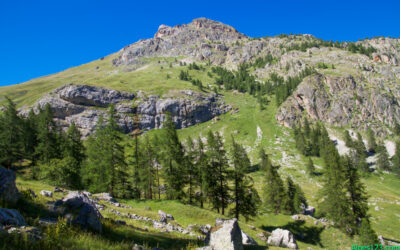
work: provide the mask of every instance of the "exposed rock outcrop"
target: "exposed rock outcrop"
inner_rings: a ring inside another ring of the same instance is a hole
[[[122,131],[126,133],[132,132],[136,124],[141,130],[147,130],[161,128],[166,116],[166,112],[170,113],[175,124],[178,129],[190,126],[210,120],[214,117],[230,111],[231,107],[225,104],[221,96],[214,94],[203,94],[191,91],[182,91],[173,95],[163,97],[155,96],[144,97],[138,100],[133,100],[135,94],[122,92],[84,85],[75,85],[69,84],[56,90],[40,99],[34,107],[37,112],[39,106],[43,108],[47,103],[51,106],[57,123],[64,127],[68,127],[73,122],[85,137],[94,131],[97,122],[100,116],[106,117],[107,112],[103,107],[114,104],[119,118],[118,123]],[[30,111],[26,109],[20,113],[27,115]]]
[[[0,226],[4,225],[11,226],[25,226],[26,224],[24,217],[16,210],[14,209],[0,208]]]
[[[102,227],[101,220],[102,216],[98,210],[95,203],[87,196],[84,192],[72,191],[63,199],[56,202],[56,206],[62,206],[68,209],[64,212],[67,217],[71,217],[70,222],[83,228],[92,230],[98,232],[102,232]]]
[[[381,91],[374,87],[369,88],[361,82],[355,80],[352,76],[344,77],[337,77],[318,74],[304,79],[295,92],[282,104],[277,113],[276,118],[278,122],[286,126],[291,127],[294,125],[306,114],[314,120],[320,120],[331,125],[340,126],[352,125],[352,127],[364,129],[371,127],[379,134],[383,134],[387,132],[382,124],[393,127],[395,123],[400,121],[400,90],[397,92],[386,93],[386,91]]]
[[[19,193],[15,183],[16,177],[14,172],[10,170],[6,170],[6,169],[0,167],[0,201],[3,201],[7,203],[12,203],[10,204],[16,203],[19,197]]]
[[[206,245],[208,245],[210,249],[215,250],[243,250],[242,236],[242,232],[239,226],[237,219],[226,220],[222,219],[217,219],[216,222],[215,227],[211,229],[211,231],[206,241]]]
[[[209,59],[212,61],[217,62],[221,57],[226,55],[228,49],[227,45],[247,37],[240,33],[230,26],[219,22],[204,18],[194,19],[192,23],[170,27],[166,25],[161,25],[152,39],[147,39],[141,40],[122,49],[118,58],[114,59],[113,64],[117,66],[122,65],[130,65],[140,63],[139,59],[143,57],[184,56],[188,56],[202,60]]]
[[[293,249],[297,249],[297,244],[295,239],[293,235],[290,231],[277,228],[279,229],[274,230],[271,235],[268,239],[267,243],[270,245],[280,247],[284,247]]]

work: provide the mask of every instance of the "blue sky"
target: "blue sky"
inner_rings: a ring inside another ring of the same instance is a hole
[[[293,1],[285,0],[267,1],[211,1],[207,0],[195,1],[149,1],[55,0],[48,1],[36,0],[29,1],[17,0],[0,0],[0,86],[21,83],[33,78],[58,72],[62,70],[88,62],[117,51],[123,47],[140,39],[152,37],[160,24],[175,25],[189,22],[196,17],[205,17],[231,25],[244,34],[254,37],[284,33],[307,33],[328,40],[352,41],[367,37],[378,36],[400,37],[400,1],[392,0],[368,1],[337,0],[333,1],[301,0]]]

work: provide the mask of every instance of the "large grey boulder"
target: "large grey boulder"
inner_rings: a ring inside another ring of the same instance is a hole
[[[208,245],[211,249],[216,250],[243,250],[242,236],[242,232],[239,226],[237,219],[224,220],[222,219],[217,219],[215,226],[211,231],[211,232],[206,240],[206,245]]]
[[[101,222],[102,216],[98,210],[95,203],[91,200],[85,192],[72,191],[62,200],[57,201],[57,206],[61,205],[67,208],[65,212],[67,214],[72,214],[71,223],[77,225],[81,226],[83,228],[92,230],[98,232],[102,232],[102,226]]]
[[[111,195],[110,193],[97,193],[99,194],[94,194],[93,196],[100,200],[103,200],[109,202],[113,202],[113,203],[117,202]]]
[[[3,225],[21,226],[25,226],[26,224],[24,217],[16,210],[14,209],[0,208],[0,226]]]
[[[267,243],[270,245],[280,247],[290,248],[293,249],[297,249],[297,244],[295,239],[293,235],[290,231],[278,228],[279,229],[274,230],[271,235],[268,239]]]
[[[19,197],[19,193],[15,183],[16,177],[14,172],[10,170],[6,170],[6,169],[0,167],[0,201],[3,201],[7,203],[16,203]]]

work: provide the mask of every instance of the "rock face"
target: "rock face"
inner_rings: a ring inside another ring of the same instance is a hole
[[[94,132],[96,124],[100,116],[107,117],[107,112],[103,108],[111,104],[115,104],[115,108],[119,117],[118,123],[122,132],[128,133],[134,130],[135,125],[143,130],[147,130],[161,128],[166,116],[166,112],[170,113],[175,124],[178,129],[190,126],[210,120],[214,117],[227,112],[230,110],[230,106],[226,105],[221,96],[214,94],[207,95],[191,91],[182,91],[172,96],[167,96],[163,98],[156,96],[144,97],[138,100],[133,100],[135,94],[122,92],[84,85],[75,85],[69,84],[57,89],[40,99],[34,106],[37,112],[37,106],[42,107],[49,103],[54,113],[55,118],[58,124],[66,128],[73,122],[80,130],[83,136],[87,136]],[[30,111],[26,109],[20,113],[27,115]]]
[[[15,183],[16,177],[14,172],[13,171],[4,169],[0,167],[0,200],[1,200],[7,203],[16,203],[19,197],[19,193]]]
[[[190,56],[202,60],[209,59],[215,62],[223,56],[227,55],[228,45],[247,37],[230,26],[216,21],[203,18],[194,19],[192,23],[170,27],[162,24],[152,39],[145,39],[137,42],[122,49],[119,57],[113,60],[113,64],[117,66],[122,65],[131,65],[139,63],[141,57],[161,57],[165,56],[169,57],[184,56]]]
[[[206,240],[206,244],[213,250],[243,250],[242,236],[242,232],[236,219],[226,220],[221,219],[217,219],[216,222],[215,227],[212,229],[208,239]]]
[[[268,239],[267,243],[270,245],[280,247],[284,247],[293,249],[297,249],[297,244],[293,235],[290,231],[281,229],[277,228],[279,229],[274,230],[271,235]]]
[[[62,200],[57,201],[56,206],[63,206],[67,208],[66,213],[72,213],[72,218],[71,223],[77,225],[81,226],[83,228],[92,230],[98,232],[102,232],[102,227],[101,220],[102,216],[96,207],[95,203],[91,201],[87,195],[83,192],[72,191],[68,193],[68,195]],[[73,214],[74,210],[79,212],[77,214]]]
[[[277,113],[276,118],[278,122],[286,126],[291,127],[299,121],[305,112],[312,120],[320,120],[331,125],[340,126],[350,125],[355,128],[365,129],[370,126],[379,134],[384,134],[387,132],[382,125],[383,124],[393,127],[395,123],[400,121],[400,89],[389,94],[374,87],[369,88],[361,82],[355,80],[353,76],[343,77],[337,77],[318,74],[307,78],[300,84],[295,92],[282,104]]]
[[[26,224],[24,217],[16,210],[14,209],[0,208],[0,227],[1,225],[20,226],[25,226]]]
[[[257,243],[253,238],[248,235],[243,231],[241,233],[242,237],[242,241],[243,245],[258,245]]]

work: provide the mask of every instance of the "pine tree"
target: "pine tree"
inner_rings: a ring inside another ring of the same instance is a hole
[[[212,131],[209,131],[207,137],[207,168],[206,173],[208,177],[206,185],[207,187],[207,194],[212,206],[224,215],[225,209],[228,205],[229,194],[228,179],[228,167],[225,149],[222,141],[222,137],[217,133],[212,133]]]
[[[304,122],[304,127],[303,125],[304,131],[304,133],[305,137],[309,138],[311,133],[311,130],[309,122],[307,118],[308,117],[305,117]]]
[[[257,192],[253,186],[253,181],[250,176],[245,175],[250,167],[250,161],[245,150],[241,145],[237,144],[232,135],[232,148],[231,153],[233,166],[232,177],[234,185],[233,192],[233,198],[235,205],[234,212],[235,218],[239,219],[240,214],[245,217],[246,220],[248,220],[249,216],[256,216],[257,207],[259,202],[259,198]]]
[[[186,151],[185,160],[186,158],[185,165],[185,177],[187,180],[188,188],[189,204],[193,204],[193,196],[194,190],[196,187],[196,181],[198,180],[198,176],[196,176],[200,173],[197,171],[195,167],[196,157],[196,147],[195,149],[194,143],[191,137],[189,136],[186,141]]]
[[[342,159],[342,165],[346,172],[346,188],[348,192],[349,196],[350,205],[352,210],[352,214],[354,223],[354,227],[360,225],[362,219],[367,217],[368,205],[368,198],[365,190],[365,186],[362,183],[356,167],[355,167],[353,162],[349,156],[347,156]],[[356,227],[353,228],[356,229]]]
[[[5,166],[6,168],[10,169],[15,162],[23,157],[23,126],[22,119],[18,116],[18,112],[14,103],[10,99],[6,97],[7,103],[3,115],[0,116],[0,164]]]
[[[282,211],[287,201],[286,191],[284,187],[283,182],[278,173],[276,169],[272,165],[270,161],[268,160],[265,167],[264,178],[264,184],[263,188],[264,192],[264,206],[272,210],[276,214]]]
[[[23,133],[23,149],[25,157],[25,158],[30,160],[33,169],[36,164],[36,160],[35,149],[38,143],[37,134],[37,127],[38,118],[35,114],[33,110],[31,109],[28,115],[24,120],[23,125],[24,126]]]
[[[324,184],[321,191],[322,197],[321,210],[326,213],[328,218],[332,219],[336,224],[340,228],[347,232],[353,226],[353,221],[350,203],[347,196],[345,171],[341,164],[339,155],[324,126],[322,129],[321,146],[322,144],[321,154],[325,162],[324,177]]]
[[[142,183],[143,190],[145,190],[145,197],[148,199],[153,199],[153,193],[155,178],[154,158],[155,152],[153,148],[152,144],[149,138],[149,135],[146,135],[144,139],[145,139],[144,154],[144,159],[143,165],[144,165],[143,169],[140,174]]]
[[[44,110],[40,110],[38,120],[38,129],[37,127],[38,134],[37,139],[38,137],[38,144],[35,150],[35,152],[38,156],[39,159],[42,163],[49,164],[51,159],[57,158],[61,158],[61,152],[60,147],[59,149],[60,144],[58,140],[57,129],[55,122],[53,120],[53,113],[49,104],[46,104]]]
[[[315,173],[315,168],[312,160],[309,156],[307,164],[307,173],[310,175],[314,175]]]
[[[374,132],[373,131],[370,127],[367,132],[368,149],[368,152],[375,153],[377,148],[377,145]]]
[[[163,169],[164,179],[168,186],[167,193],[168,199],[181,199],[184,197],[184,193],[183,188],[185,184],[184,173],[184,154],[183,149],[178,137],[175,126],[169,113],[167,113],[165,123],[164,121],[163,127],[165,134],[164,138],[165,144],[164,148],[165,152],[163,159],[164,163]]]
[[[348,130],[346,130],[344,135],[345,145],[350,148],[354,147],[354,143],[350,135]]]
[[[288,198],[287,200],[286,209],[289,213],[293,214],[296,212],[294,202],[296,193],[296,189],[295,185],[290,177],[288,177],[287,180],[287,194]]]
[[[63,177],[65,182],[65,186],[74,189],[79,189],[81,186],[81,177],[80,177],[82,165],[85,158],[84,150],[85,149],[81,140],[81,133],[76,127],[74,123],[72,123],[66,133],[66,138],[65,142],[63,146],[63,161],[65,161],[63,172],[64,176]]]
[[[393,171],[394,172],[399,175],[400,175],[400,141],[398,140],[397,142],[396,140],[395,153],[392,159]]]
[[[298,184],[295,184],[295,193],[293,201],[294,209],[295,213],[299,213],[303,211],[303,207],[307,207],[308,206],[307,201],[305,197],[304,193],[301,188]]]
[[[380,145],[378,149],[378,154],[379,152],[377,163],[378,168],[383,171],[391,171],[391,165],[389,160],[389,156],[385,146],[384,145]]]
[[[268,156],[265,152],[263,148],[261,148],[259,152],[259,156],[260,160],[259,169],[262,171],[266,171],[267,163],[269,161]]]
[[[361,225],[359,229],[359,238],[360,242],[359,245],[368,246],[374,244],[374,245],[379,243],[378,238],[375,232],[371,227],[370,223],[367,218],[363,218],[365,219],[362,219]]]
[[[209,177],[207,174],[207,156],[205,152],[204,145],[201,139],[201,137],[199,137],[197,141],[197,145],[196,149],[197,155],[197,159],[196,163],[197,169],[197,182],[200,189],[199,197],[198,197],[200,202],[200,206],[202,209],[204,205],[205,191],[207,188],[206,186],[208,182],[207,180]]]

